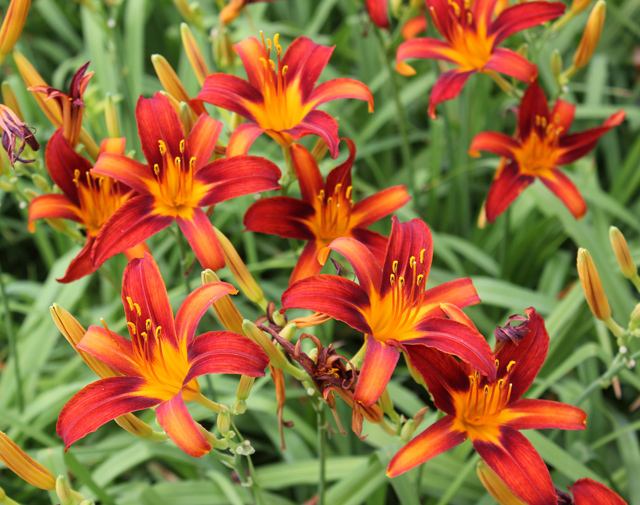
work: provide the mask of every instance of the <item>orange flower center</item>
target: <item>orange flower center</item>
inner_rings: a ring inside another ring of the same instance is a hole
[[[314,234],[319,241],[326,244],[337,238],[342,237],[347,235],[351,229],[350,225],[351,213],[353,202],[351,198],[352,192],[352,186],[344,187],[342,183],[337,183],[331,195],[327,195],[324,189],[319,192],[314,203],[315,215],[309,220],[309,225],[312,229]]]
[[[534,128],[527,138],[523,141],[518,149],[514,153],[520,172],[525,175],[538,176],[543,175],[551,171],[555,168],[557,160],[560,154],[558,146],[558,141],[562,128],[553,123],[549,123],[545,117],[540,116],[536,116],[535,120],[537,128]]]
[[[130,195],[121,193],[117,182],[108,177],[94,176],[87,171],[83,181],[80,170],[74,170],[74,177],[73,181],[77,188],[79,203],[78,213],[84,225],[89,236],[96,236],[103,225],[115,212],[118,208],[122,206]]]
[[[453,396],[455,412],[455,419],[453,428],[462,432],[466,432],[470,439],[498,443],[500,432],[499,428],[506,422],[514,417],[507,409],[511,397],[512,385],[509,380],[510,374],[516,362],[512,361],[507,365],[507,374],[493,383],[483,383],[480,375],[476,370],[469,378],[469,389],[462,392],[454,392]]]
[[[127,322],[132,337],[133,349],[133,358],[139,374],[145,380],[145,384],[139,391],[140,395],[165,401],[170,399],[184,389],[185,399],[191,399],[199,390],[195,380],[185,386],[184,381],[190,368],[185,340],[177,347],[163,335],[163,329],[149,318],[144,321],[139,317],[134,321]],[[140,305],[127,295],[126,299],[132,314],[141,315]]]
[[[282,47],[279,43],[279,34],[276,34],[272,39],[261,39],[269,58],[260,57],[259,62],[262,70],[260,83],[263,101],[258,103],[249,101],[243,104],[253,116],[260,127],[264,129],[279,132],[291,129],[299,124],[312,109],[310,105],[304,104],[298,76],[292,82],[287,78],[288,66],[282,64],[281,58],[282,52]],[[275,49],[276,61],[271,58],[271,52]]]
[[[198,207],[199,203],[206,193],[206,185],[195,179],[196,157],[185,158],[185,140],[181,139],[179,148],[180,152],[178,157],[169,152],[164,141],[158,140],[159,151],[163,158],[163,166],[154,163],[153,170],[157,184],[152,186],[150,190],[155,199],[155,210],[157,214],[188,219],[193,218],[193,209]]]
[[[459,4],[454,0],[449,0],[449,5],[453,15],[458,21],[453,28],[454,33],[449,41],[453,49],[449,55],[460,67],[460,71],[482,71],[492,55],[493,51],[495,36],[489,36],[487,32],[487,27],[484,20],[475,20],[469,5],[465,1],[465,9],[461,8]]]
[[[417,322],[432,308],[423,303],[426,279],[424,261],[426,249],[422,249],[417,260],[414,255],[409,258],[408,268],[402,273],[398,272],[399,260],[392,261],[392,272],[389,276],[389,288],[383,296],[376,292],[370,293],[370,305],[363,314],[372,331],[372,336],[377,340],[384,342],[391,340],[400,341],[418,337],[419,333],[416,328]]]

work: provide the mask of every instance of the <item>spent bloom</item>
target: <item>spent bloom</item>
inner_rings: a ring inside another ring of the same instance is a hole
[[[78,440],[93,432],[106,423],[124,414],[155,407],[158,421],[169,437],[187,454],[198,457],[208,453],[211,447],[200,427],[189,414],[185,402],[195,400],[206,404],[208,400],[201,395],[197,379],[200,375],[226,373],[247,375],[254,377],[263,375],[268,359],[259,347],[243,336],[227,331],[211,331],[195,336],[198,323],[213,302],[237,291],[231,285],[221,282],[206,284],[189,294],[174,317],[157,263],[148,255],[132,260],[125,269],[122,287],[122,299],[130,340],[111,331],[105,326],[90,326],[76,348],[101,361],[121,375],[101,379],[85,387],[66,404],[59,416],[57,430],[67,448]]]
[[[549,338],[542,319],[533,308],[526,310],[526,318],[516,317],[519,326],[511,326],[512,320],[506,328],[498,332],[495,353],[495,378],[488,378],[468,365],[434,349],[415,346],[408,351],[409,361],[424,381],[437,407],[447,414],[412,440],[396,454],[389,464],[387,474],[393,478],[456,446],[469,439],[482,459],[511,489],[520,498],[529,505],[546,505],[557,503],[555,489],[546,465],[533,446],[519,431],[525,429],[550,429],[583,430],[586,424],[586,415],[581,409],[555,401],[522,398],[542,367],[548,351]]]
[[[513,138],[498,132],[482,132],[475,136],[471,143],[469,151],[472,156],[478,156],[480,151],[486,151],[502,156],[500,163],[487,197],[486,208],[487,219],[492,222],[514,201],[523,190],[538,178],[562,201],[576,218],[582,217],[587,210],[584,200],[578,190],[568,177],[559,169],[560,166],[569,164],[585,155],[595,147],[599,138],[624,120],[625,115],[623,111],[619,111],[610,116],[601,126],[578,133],[568,133],[574,118],[575,106],[561,99],[557,99],[553,108],[549,108],[546,96],[537,82],[530,85],[523,97],[518,110],[517,130]]]
[[[106,176],[95,175],[91,171],[92,163],[77,153],[65,138],[63,130],[59,129],[53,135],[47,145],[45,152],[46,167],[53,181],[62,190],[62,194],[49,194],[37,196],[30,202],[28,215],[30,231],[34,230],[36,220],[61,218],[77,222],[84,228],[86,235],[85,245],[71,262],[64,276],[58,280],[65,283],[76,280],[95,271],[91,258],[91,251],[97,235],[111,216],[126,202],[131,198],[132,192],[129,187]],[[125,138],[113,138],[103,141],[100,150],[101,156],[107,153],[123,155],[125,146]],[[144,252],[144,246],[137,243],[123,251],[129,258],[139,256]]]
[[[386,237],[367,229],[370,225],[395,211],[409,201],[410,197],[404,186],[394,186],[370,196],[355,204],[352,199],[352,183],[351,172],[356,153],[353,141],[346,139],[349,155],[346,161],[332,170],[324,182],[317,163],[309,151],[299,144],[291,146],[291,157],[301,189],[301,199],[283,196],[262,199],[253,204],[246,213],[244,223],[248,230],[308,241],[291,276],[290,283],[318,273],[329,255],[329,243],[340,237],[354,237],[366,245],[378,258],[385,253]]]
[[[91,172],[96,175],[111,177],[133,188],[136,193],[107,223],[97,237],[93,252],[93,261],[97,267],[110,257],[143,241],[176,221],[189,243],[202,267],[216,270],[224,266],[224,257],[209,217],[201,207],[208,207],[239,196],[278,188],[279,170],[272,162],[260,157],[242,156],[210,162],[222,124],[207,115],[201,115],[189,134],[185,136],[182,123],[167,97],[157,92],[152,99],[140,98],[136,110],[139,134],[147,164],[143,164],[121,154],[102,154]]]
[[[429,107],[429,114],[435,118],[435,108],[441,102],[455,98],[460,92],[470,76],[479,72],[490,74],[502,73],[524,82],[531,82],[537,75],[537,67],[517,52],[499,46],[507,38],[516,33],[558,17],[564,12],[565,6],[559,2],[534,1],[522,3],[504,9],[494,18],[498,3],[493,0],[425,0],[435,27],[445,40],[430,38],[417,38],[405,41],[397,48],[397,70],[406,75],[411,75],[416,72],[405,61],[409,59],[436,59],[450,62],[455,68],[442,74],[435,83],[430,96]]]
[[[266,133],[284,146],[288,146],[295,140],[307,135],[317,135],[325,141],[333,157],[337,157],[339,141],[337,121],[330,114],[316,109],[320,105],[337,99],[352,98],[369,102],[369,111],[373,111],[373,97],[368,87],[359,81],[348,78],[336,78],[315,86],[318,79],[328,63],[334,48],[317,44],[307,37],[300,37],[294,40],[284,53],[277,33],[272,39],[247,38],[233,47],[243,62],[248,81],[225,73],[215,73],[207,77],[198,98],[204,101],[235,112],[249,121],[237,128],[231,136],[227,150],[229,156],[246,153],[254,142],[262,133]]]
[[[39,144],[30,128],[23,122],[13,110],[4,104],[0,104],[0,130],[2,133],[2,145],[8,156],[12,166],[18,161],[25,163],[33,161],[25,159],[21,157],[24,150],[27,145],[34,151],[39,149]]]
[[[477,293],[470,279],[457,279],[426,290],[433,252],[433,244],[430,230],[423,221],[416,219],[402,224],[394,217],[383,263],[362,243],[353,238],[338,238],[329,245],[330,249],[344,256],[352,265],[360,284],[335,275],[318,275],[296,282],[282,296],[283,309],[304,308],[326,314],[347,324],[365,335],[366,352],[355,392],[355,399],[366,407],[375,403],[384,391],[394,371],[401,353],[412,347],[432,347],[446,353],[454,354],[490,376],[496,375],[490,348],[478,331],[465,323],[461,308],[480,302]],[[459,314],[456,321],[445,316],[451,313]]]

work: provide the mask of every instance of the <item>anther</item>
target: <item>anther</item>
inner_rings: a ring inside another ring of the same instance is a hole
[[[154,173],[157,177],[158,176],[160,172],[160,168],[158,164],[156,163],[154,163],[153,168]]]
[[[185,149],[185,139],[181,139],[179,145],[179,149],[180,153],[184,153]]]
[[[423,248],[420,251],[419,257],[420,259],[420,263],[424,263],[424,261],[426,250],[427,249]]]
[[[397,273],[399,264],[398,260],[393,260],[392,265],[392,272]]]
[[[155,338],[158,339],[160,338],[161,330],[162,330],[161,326],[157,326],[155,330]]]
[[[511,372],[511,371],[514,367],[516,364],[517,363],[513,360],[511,360],[507,365],[506,370],[507,372]]]
[[[163,140],[159,139],[158,142],[159,151],[161,155],[163,155],[165,154],[167,150],[165,142]]]
[[[134,304],[132,299],[130,296],[126,296],[126,300],[128,304],[130,312],[134,310]]]
[[[133,322],[129,321],[128,320],[127,325],[130,331],[133,335],[136,335],[137,333],[137,328],[135,324]]]
[[[151,330],[152,322],[150,319],[146,319],[145,323],[145,327],[147,331],[149,331]]]
[[[138,316],[141,316],[141,308],[139,304],[134,302],[133,305]]]

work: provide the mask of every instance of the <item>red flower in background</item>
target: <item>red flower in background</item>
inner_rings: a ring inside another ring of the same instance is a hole
[[[271,162],[261,157],[243,156],[210,162],[222,124],[206,115],[202,114],[186,138],[179,118],[168,99],[159,92],[150,99],[140,98],[136,110],[139,133],[147,165],[142,164],[121,154],[102,154],[92,171],[95,175],[109,176],[133,188],[136,193],[105,225],[98,235],[93,250],[93,260],[97,267],[110,257],[144,240],[177,221],[202,267],[215,270],[224,266],[224,257],[212,225],[206,213],[201,209],[240,196],[262,191],[277,189],[280,170]]]
[[[30,202],[28,217],[30,231],[34,230],[35,220],[47,218],[52,219],[58,218],[67,219],[80,223],[86,231],[86,244],[71,262],[64,276],[57,281],[65,283],[71,282],[91,273],[96,270],[91,259],[91,251],[97,235],[111,216],[126,202],[131,198],[132,192],[129,187],[108,177],[91,174],[92,163],[76,153],[65,138],[61,128],[53,134],[45,150],[45,161],[46,167],[53,181],[62,190],[63,194],[50,194],[38,196]],[[125,138],[112,138],[102,142],[100,154],[110,153],[123,156],[125,145]],[[140,240],[117,252],[124,252],[130,258],[142,255],[145,249]]]
[[[574,505],[627,505],[626,501],[622,499],[619,495],[606,486],[591,479],[586,478],[577,480],[570,488],[574,501]]]
[[[558,99],[553,108],[549,109],[544,92],[537,83],[533,83],[524,94],[518,112],[518,124],[516,134],[512,137],[496,132],[482,132],[473,139],[469,151],[471,155],[478,156],[480,151],[487,151],[502,156],[498,169],[488,195],[486,205],[487,220],[493,221],[510,205],[525,188],[538,178],[554,193],[558,196],[576,218],[582,217],[586,211],[586,205],[578,190],[566,175],[559,170],[559,166],[569,164],[582,157],[594,148],[600,137],[623,121],[625,116],[623,111],[617,112],[611,116],[599,127],[572,134],[568,133],[574,118],[575,106],[563,100]]]
[[[542,319],[534,309],[528,309],[525,321],[517,327],[507,326],[496,333],[496,378],[486,378],[478,371],[448,355],[426,347],[412,346],[407,352],[410,362],[423,379],[438,408],[447,414],[412,440],[396,454],[390,463],[387,472],[390,477],[395,477],[458,445],[469,438],[477,452],[501,479],[522,499],[530,505],[546,505],[557,503],[556,492],[546,465],[533,446],[519,431],[525,429],[556,429],[580,430],[585,428],[586,416],[582,410],[569,405],[553,401],[522,398],[542,367],[548,351],[549,339]]]
[[[385,237],[366,228],[370,225],[395,211],[409,201],[410,197],[404,186],[390,187],[355,204],[352,199],[351,169],[355,158],[355,145],[348,138],[349,158],[330,172],[324,183],[316,161],[302,145],[292,145],[291,150],[292,161],[300,184],[302,200],[289,197],[264,198],[253,204],[248,210],[244,219],[245,226],[252,231],[308,241],[290,278],[290,284],[319,272],[330,251],[328,247],[333,240],[342,237],[354,237],[366,245],[378,257],[384,255],[387,241]]]
[[[226,155],[233,156],[246,153],[261,133],[266,133],[284,146],[288,146],[295,140],[307,135],[317,135],[326,142],[333,157],[337,157],[339,144],[338,124],[332,116],[316,109],[321,104],[338,99],[351,98],[368,101],[369,111],[373,111],[373,97],[368,87],[359,81],[347,78],[333,79],[316,86],[316,82],[331,57],[334,48],[320,45],[305,37],[296,38],[283,55],[277,34],[273,40],[260,41],[254,37],[248,38],[233,46],[243,62],[248,80],[222,73],[210,74],[206,79],[198,99],[235,112],[249,120],[234,131],[229,141]],[[271,58],[275,52],[276,62]]]
[[[156,263],[148,253],[144,258],[132,260],[125,269],[122,288],[122,300],[130,336],[129,340],[101,326],[90,326],[77,347],[118,372],[119,376],[101,379],[85,387],[68,402],[60,413],[56,430],[63,440],[66,448],[113,419],[128,413],[155,407],[158,421],[170,438],[187,454],[196,457],[206,454],[211,448],[200,427],[189,414],[185,402],[202,398],[196,378],[202,375],[226,373],[247,375],[255,377],[263,375],[269,359],[260,348],[245,337],[228,331],[213,331],[195,336],[198,323],[212,303],[224,296],[238,292],[233,286],[221,282],[206,284],[189,294],[174,318],[164,283]]]
[[[371,19],[378,27],[383,28],[389,28],[390,24],[389,19],[389,0],[366,0],[365,3],[368,12]]]
[[[498,47],[505,39],[517,32],[533,27],[560,16],[566,8],[561,2],[531,1],[506,8],[494,19],[497,0],[476,0],[470,3],[463,0],[426,0],[426,4],[436,28],[445,40],[429,38],[417,38],[403,42],[397,49],[397,70],[406,75],[411,75],[416,72],[405,61],[409,59],[435,59],[447,61],[453,64],[455,68],[442,74],[435,83],[430,96],[429,105],[429,114],[435,118],[435,108],[441,102],[455,98],[459,94],[469,77],[477,72],[506,74],[524,82],[531,82],[537,76],[537,67],[522,56],[511,50]]]
[[[283,309],[304,308],[326,314],[347,324],[365,335],[366,351],[354,398],[366,406],[376,402],[385,389],[395,368],[401,352],[413,347],[431,347],[457,356],[491,376],[496,375],[491,351],[486,341],[475,328],[470,327],[460,308],[480,302],[471,279],[459,279],[425,290],[433,254],[433,244],[430,231],[425,223],[417,219],[402,224],[394,217],[383,263],[365,245],[352,238],[340,238],[333,241],[329,247],[347,258],[353,267],[360,284],[334,275],[318,275],[296,282],[282,296]]]

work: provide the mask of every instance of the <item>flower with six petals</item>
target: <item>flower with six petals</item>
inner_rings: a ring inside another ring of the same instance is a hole
[[[93,250],[93,261],[97,267],[110,257],[144,240],[168,226],[175,220],[187,239],[202,267],[216,270],[224,266],[224,257],[212,225],[202,207],[208,207],[239,196],[278,188],[279,170],[272,162],[260,157],[242,156],[210,162],[222,124],[202,113],[186,139],[179,118],[168,99],[158,92],[152,99],[141,98],[138,102],[136,113],[142,146],[147,161],[146,165],[120,154],[108,153],[101,155],[91,173],[98,175],[108,176],[129,186],[137,193],[109,220],[98,235]]]
[[[486,213],[488,221],[494,221],[517,197],[525,188],[538,178],[562,201],[576,218],[582,217],[586,211],[586,205],[578,190],[568,177],[559,170],[559,166],[569,164],[582,157],[594,148],[599,138],[624,120],[625,115],[623,111],[619,111],[610,116],[601,126],[573,134],[568,133],[574,118],[575,106],[559,98],[551,110],[541,87],[536,82],[530,85],[523,97],[518,110],[518,124],[515,136],[511,137],[498,132],[482,132],[475,136],[471,143],[469,151],[472,156],[478,156],[480,151],[486,151],[502,156],[498,169],[488,195],[486,205]]]
[[[495,375],[494,363],[488,344],[475,328],[468,325],[460,308],[480,302],[470,278],[454,280],[430,289],[425,289],[433,254],[433,245],[430,230],[424,222],[417,219],[402,224],[394,217],[383,264],[365,245],[353,238],[346,237],[334,240],[329,247],[349,260],[360,283],[333,275],[318,275],[296,282],[282,296],[283,309],[304,308],[326,314],[365,334],[366,351],[355,392],[355,399],[366,407],[375,403],[384,391],[391,377],[401,353],[412,347],[430,347],[455,355],[491,376]]]
[[[273,39],[259,40],[252,36],[233,46],[243,63],[248,80],[224,73],[215,73],[207,77],[198,99],[232,111],[249,120],[234,131],[229,141],[226,155],[233,156],[246,153],[254,142],[262,133],[266,133],[283,146],[288,146],[295,140],[307,135],[317,135],[326,143],[333,157],[337,157],[339,141],[337,121],[327,113],[316,109],[319,105],[338,99],[352,98],[368,102],[369,111],[373,111],[373,97],[368,87],[360,81],[348,78],[336,78],[316,86],[316,82],[329,61],[334,48],[317,44],[307,37],[300,37],[294,40],[284,54],[277,34]],[[274,52],[276,61],[272,58]]]
[[[398,71],[406,75],[411,75],[416,72],[405,61],[409,59],[435,59],[450,62],[455,68],[444,73],[438,78],[431,92],[429,103],[429,114],[435,118],[435,108],[441,102],[455,98],[459,94],[469,77],[475,73],[481,72],[491,74],[502,73],[524,82],[531,82],[537,75],[537,67],[517,52],[499,46],[505,39],[518,32],[533,27],[560,16],[565,10],[564,4],[557,2],[535,1],[521,3],[505,9],[494,19],[497,4],[497,0],[425,0],[435,27],[445,40],[430,38],[417,38],[405,41],[398,48],[396,58]]]
[[[351,171],[356,152],[353,141],[346,139],[349,155],[348,159],[330,172],[324,183],[317,163],[311,154],[303,146],[296,144],[291,147],[292,162],[301,188],[301,200],[284,196],[261,199],[253,204],[246,213],[244,223],[248,230],[308,241],[290,278],[290,283],[318,273],[328,256],[330,242],[340,237],[354,237],[366,245],[378,258],[385,253],[386,238],[366,228],[402,206],[411,198],[403,185],[390,187],[355,204],[352,200]]]
[[[122,299],[130,337],[130,341],[102,326],[90,326],[77,347],[82,351],[102,361],[121,375],[101,379],[87,386],[79,392],[65,405],[58,419],[57,430],[67,448],[78,440],[93,432],[106,423],[124,414],[155,407],[158,421],[170,438],[187,454],[196,457],[206,454],[211,448],[200,427],[189,414],[185,401],[196,400],[204,401],[196,379],[201,375],[226,373],[239,374],[255,377],[263,375],[269,359],[258,346],[245,337],[228,331],[211,331],[195,336],[198,323],[213,302],[237,291],[231,285],[221,282],[205,284],[188,295],[174,318],[163,279],[153,258],[148,254],[141,258],[132,260],[125,269],[122,287]]]
[[[515,327],[509,325],[497,333],[495,356],[496,378],[487,378],[472,367],[436,350],[414,346],[407,352],[410,362],[423,379],[436,405],[446,415],[412,440],[397,453],[389,464],[387,474],[391,477],[397,476],[458,445],[467,439],[471,440],[475,449],[491,469],[524,501],[530,505],[548,505],[557,502],[555,489],[546,465],[533,446],[519,431],[525,429],[555,429],[582,430],[586,426],[586,415],[582,410],[560,402],[522,398],[541,368],[547,355],[549,340],[542,318],[533,308],[526,310],[526,318],[514,318],[522,323]]]

